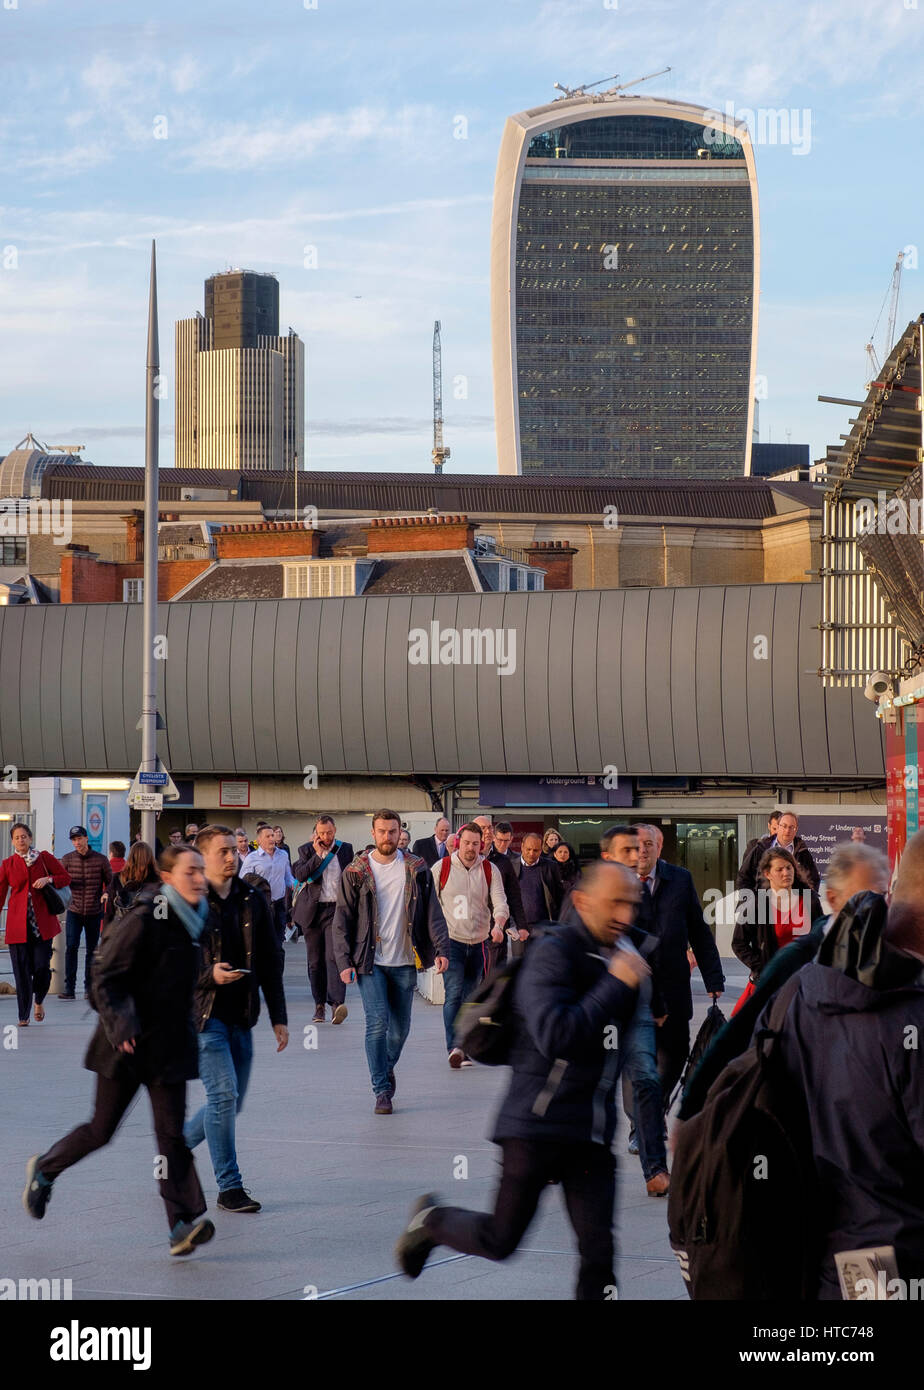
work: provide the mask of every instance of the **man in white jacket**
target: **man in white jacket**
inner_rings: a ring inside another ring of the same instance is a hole
[[[450,943],[449,966],[444,975],[445,998],[443,1015],[450,1066],[454,1069],[472,1065],[460,1048],[454,1046],[454,1028],[457,1012],[489,968],[488,936],[498,945],[504,941],[504,930],[510,914],[501,876],[497,869],[481,855],[482,834],[479,825],[467,824],[459,832],[459,847],[451,856],[437,861],[431,869],[436,890],[449,931]]]

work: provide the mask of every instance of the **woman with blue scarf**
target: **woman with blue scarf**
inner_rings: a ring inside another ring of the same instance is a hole
[[[183,845],[167,847],[157,863],[162,881],[144,888],[129,911],[109,930],[94,959],[92,997],[100,1019],[83,1064],[97,1075],[94,1113],[89,1122],[74,1129],[47,1151],[29,1160],[23,1203],[33,1218],[43,1219],[55,1179],[65,1170],[110,1141],[141,1085],[147,1088],[151,1102],[158,1155],[165,1160],[159,1186],[167,1210],[171,1255],[187,1255],[214,1235],[191,1153],[183,1138],[187,1081],[198,1075],[198,1047],[192,1016],[193,993],[200,969],[199,939],[208,915],[202,858],[193,848]]]

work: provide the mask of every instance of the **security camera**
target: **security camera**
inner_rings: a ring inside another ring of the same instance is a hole
[[[880,670],[872,673],[864,689],[864,697],[873,702],[877,702],[884,695],[890,692],[892,687],[891,678]]]

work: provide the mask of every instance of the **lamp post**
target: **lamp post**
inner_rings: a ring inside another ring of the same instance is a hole
[[[142,597],[143,603],[143,639],[141,728],[142,740],[141,769],[153,772],[157,767],[157,674],[154,657],[154,645],[157,616],[159,399],[158,395],[159,349],[157,316],[156,249],[152,240],[146,366],[145,459],[144,532]],[[145,808],[141,814],[141,836],[154,849],[156,835],[156,813]]]

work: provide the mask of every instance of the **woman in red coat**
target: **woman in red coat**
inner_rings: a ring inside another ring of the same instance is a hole
[[[37,1023],[44,1019],[43,1001],[51,982],[51,956],[53,939],[61,930],[58,918],[51,913],[40,890],[47,884],[61,889],[70,883],[70,875],[51,853],[36,851],[32,846],[32,833],[26,824],[16,823],[12,828],[11,837],[14,853],[0,864],[0,910],[10,893],[6,924],[6,942],[10,949],[17,994],[20,1027],[27,1027],[34,994],[34,1016]]]

